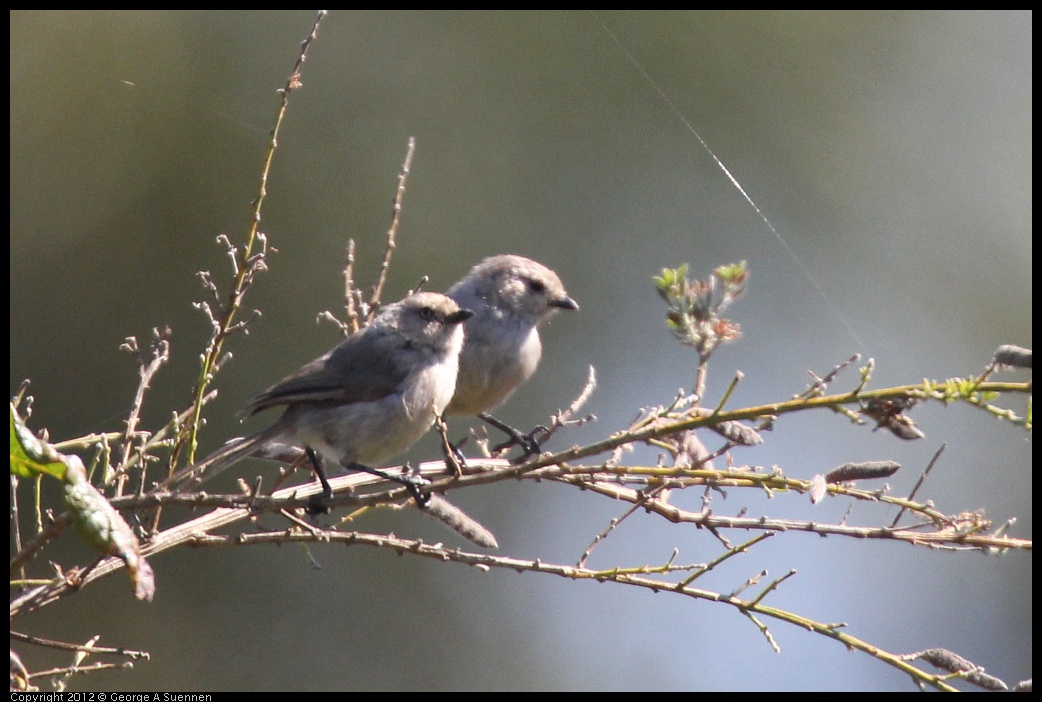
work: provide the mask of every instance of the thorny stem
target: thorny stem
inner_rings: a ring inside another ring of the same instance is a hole
[[[346,325],[345,334],[356,333],[359,329],[359,315],[354,297],[355,242],[353,238],[348,241],[344,274],[345,287],[344,292],[345,321]]]
[[[134,439],[146,390],[155,374],[163,364],[169,360],[169,341],[156,330],[149,346],[151,357],[147,362],[143,358],[139,359],[139,383],[127,421],[123,443],[123,457],[121,463],[121,472],[117,480],[115,491],[116,496],[122,495],[128,475],[126,468],[134,448]],[[138,349],[136,340],[129,340],[125,347],[135,351]],[[145,479],[145,471],[141,470],[141,481]]]
[[[233,283],[233,288],[219,324],[203,357],[194,393],[194,411],[190,422],[186,425],[187,433],[181,432],[171,454],[170,471],[175,466],[187,442],[187,460],[189,464],[194,462],[201,422],[202,400],[210,383],[227,334],[240,307],[249,281],[252,275],[251,260],[261,218],[262,207],[267,193],[266,186],[278,141],[278,136],[288,105],[290,94],[300,86],[300,71],[311,43],[316,37],[319,26],[327,11],[323,10],[317,14],[310,32],[302,42],[300,51],[290,75],[280,93],[281,101],[270,136],[259,183],[258,194],[253,204],[245,244],[242,249]]]
[[[626,444],[646,441],[724,421],[749,420],[818,408],[830,408],[875,399],[925,398],[946,401],[946,396],[937,388],[946,388],[948,384],[940,383],[933,386],[932,391],[925,391],[923,385],[907,385],[875,390],[865,390],[834,395],[795,399],[776,403],[720,412],[702,417],[686,418],[675,422],[655,425],[633,431],[621,432],[601,441],[535,458],[511,469],[511,473],[517,475],[549,466],[601,454]],[[994,382],[980,384],[978,392],[989,392],[1032,393],[1032,382]],[[485,482],[485,476],[473,475],[460,478],[461,484]]]
[[[313,532],[309,530],[280,530],[271,532],[230,535],[196,534],[190,539],[195,546],[243,546],[262,543],[274,544],[332,542],[348,546],[359,545],[393,549],[399,553],[456,562],[486,569],[493,567],[523,572],[539,572],[576,580],[593,580],[648,589],[654,592],[672,592],[683,596],[729,605],[746,614],[756,614],[782,621],[836,640],[848,648],[859,650],[910,675],[916,682],[946,691],[956,690],[945,682],[944,677],[927,673],[908,662],[902,656],[888,652],[840,630],[841,625],[818,621],[784,610],[766,605],[756,599],[750,600],[646,576],[630,569],[613,571],[595,570],[573,566],[469,552],[387,535],[378,535],[355,532]]]
[[[412,160],[415,151],[416,141],[414,137],[409,137],[407,152],[398,177],[398,186],[392,203],[392,220],[387,233],[385,253],[382,261],[377,283],[374,287],[370,302],[370,309],[374,310],[379,303],[393,253],[396,248],[396,235],[402,211],[402,199],[404,195],[406,181],[410,172]]]

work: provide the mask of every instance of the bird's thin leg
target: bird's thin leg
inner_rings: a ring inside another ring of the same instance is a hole
[[[309,515],[315,515],[328,513],[330,509],[328,502],[332,497],[332,489],[325,474],[320,461],[316,453],[309,446],[304,449],[311,462],[313,469],[323,488],[321,495],[317,494],[312,496],[309,500],[307,511]]]
[[[423,508],[427,507],[430,501],[430,495],[421,493],[418,488],[418,485],[428,483],[423,477],[415,477],[407,475],[395,475],[354,462],[346,466],[347,469],[366,472],[393,482],[399,483],[405,487],[416,502],[418,507]]]
[[[430,500],[430,495],[425,495],[419,491],[418,484],[427,482],[422,478],[394,475],[354,462],[344,467],[350,470],[362,471],[402,485],[407,489],[420,508],[426,507]],[[313,515],[328,513],[330,509],[328,502],[332,497],[332,489],[323,469],[319,458],[312,448],[305,448],[306,453],[311,462],[313,469],[321,484],[323,489],[322,493],[311,496],[306,512]]]
[[[536,433],[549,431],[545,426],[539,425],[530,432],[525,434],[482,411],[477,416],[484,421],[507,434],[511,439],[493,448],[493,454],[516,445],[520,446],[523,451],[522,455],[513,462],[521,463],[533,456],[539,455],[542,451],[540,444],[535,438]]]

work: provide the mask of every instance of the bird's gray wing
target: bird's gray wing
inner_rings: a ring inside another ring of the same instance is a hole
[[[387,349],[374,342],[373,335],[357,334],[348,338],[325,355],[307,364],[258,395],[244,410],[244,414],[252,414],[271,407],[306,402],[350,403],[375,401],[397,391],[406,376],[408,365],[399,358],[397,364]]]

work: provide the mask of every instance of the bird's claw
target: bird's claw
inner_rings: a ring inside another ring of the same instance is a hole
[[[322,492],[311,495],[305,508],[306,513],[311,516],[316,516],[329,513],[332,507],[331,502],[331,495],[327,495]]]
[[[539,441],[535,436],[540,433],[545,433],[549,431],[547,427],[539,425],[525,435],[516,430],[511,432],[507,432],[510,438],[492,449],[493,454],[497,454],[515,446],[520,446],[522,450],[522,454],[516,458],[510,460],[512,464],[517,465],[524,463],[529,459],[542,453],[542,449]]]
[[[418,507],[422,509],[427,507],[430,503],[431,497],[430,493],[421,492],[419,488],[431,485],[431,481],[419,474],[406,474],[401,477],[400,482],[408,491],[415,501]]]

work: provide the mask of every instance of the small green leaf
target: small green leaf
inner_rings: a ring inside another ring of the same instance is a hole
[[[714,275],[723,283],[729,285],[739,285],[743,284],[748,273],[748,262],[743,260],[735,263],[727,264],[717,267],[714,271]]]
[[[39,439],[27,428],[18,415],[13,404],[10,404],[10,413],[11,437],[10,442],[10,474],[25,478],[33,478],[41,474],[49,475],[58,479],[63,479],[67,469],[61,455],[47,443]]]
[[[77,455],[62,455],[49,444],[37,438],[24,424],[12,404],[10,409],[11,423],[11,473],[20,477],[31,478],[41,474],[49,475],[63,481],[65,502],[73,514],[75,529],[87,543],[102,554],[119,557],[126,563],[137,598],[151,601],[155,592],[154,574],[149,564],[141,555],[138,541],[131,528],[105,497],[90,482],[81,459]]]

